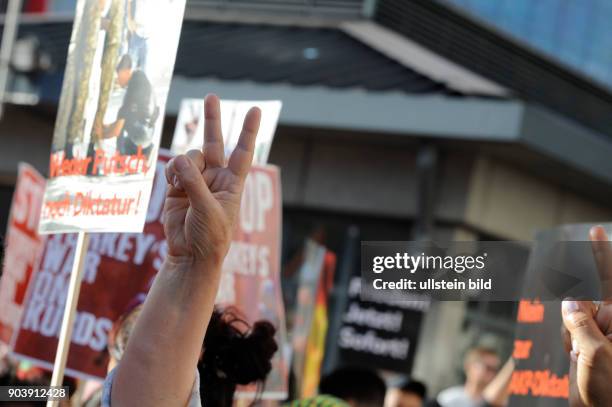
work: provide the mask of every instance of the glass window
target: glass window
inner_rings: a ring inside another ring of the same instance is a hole
[[[612,23],[612,1],[606,0],[579,1],[557,0],[440,0],[463,8],[475,16],[495,25],[512,36],[531,45],[540,51],[573,68],[581,71],[608,85],[612,85]]]

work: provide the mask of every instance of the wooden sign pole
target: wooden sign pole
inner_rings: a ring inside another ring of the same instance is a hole
[[[89,240],[89,234],[85,232],[79,232],[74,254],[73,264],[65,306],[53,371],[51,382],[50,386],[62,386],[73,329],[74,320],[80,291],[81,283],[83,278],[85,261]],[[47,401],[47,407],[55,407],[59,406],[59,401]]]

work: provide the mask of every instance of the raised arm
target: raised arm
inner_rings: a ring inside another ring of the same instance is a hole
[[[562,332],[565,348],[570,354],[570,392],[569,403],[571,407],[584,407],[607,406],[612,405],[612,393],[610,389],[612,378],[612,249],[605,230],[601,227],[593,227],[590,232],[594,258],[599,274],[601,285],[602,301],[597,304],[592,301],[585,301],[565,300],[562,304],[563,327]]]
[[[229,248],[231,236],[238,214],[245,178],[250,168],[261,114],[258,108],[251,109],[246,117],[238,144],[226,165],[221,130],[219,98],[211,94],[205,101],[206,128],[203,151],[194,150],[174,158],[167,164],[166,175],[169,185],[164,211],[164,227],[168,245],[169,254],[150,291],[121,362],[117,368],[112,390],[112,407],[131,406],[171,406],[183,407],[187,405],[195,378],[196,366],[220,281],[222,262]]]
[[[509,387],[515,367],[514,359],[509,358],[505,363],[501,370],[497,374],[493,380],[488,384],[483,393],[484,400],[491,406],[506,406],[509,396]]]

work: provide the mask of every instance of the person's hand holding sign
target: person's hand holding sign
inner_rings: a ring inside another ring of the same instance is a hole
[[[571,407],[596,406],[612,406],[612,392],[610,388],[612,381],[612,250],[605,231],[602,227],[593,227],[590,233],[593,251],[601,281],[603,301],[597,305],[591,301],[577,301],[569,300],[563,301],[562,312],[564,325],[563,332],[566,349],[570,354],[570,403]]]
[[[210,320],[221,277],[221,265],[229,247],[232,234],[238,215],[244,183],[252,162],[261,113],[257,108],[251,109],[246,116],[239,142],[226,164],[221,127],[219,99],[215,96],[207,96],[205,103],[206,124],[203,150],[175,157],[167,166],[166,175],[169,185],[164,211],[164,226],[168,247],[168,255],[148,295],[123,357],[117,368],[111,393],[113,406],[187,406],[194,384],[196,368],[207,326]]]

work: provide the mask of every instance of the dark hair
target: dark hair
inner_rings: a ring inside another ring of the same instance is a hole
[[[118,64],[117,63],[116,71],[120,71],[124,69],[132,69],[133,65],[132,59],[129,54],[124,54],[121,58]]]
[[[320,394],[324,394],[334,396],[347,401],[353,401],[358,406],[383,406],[386,392],[386,387],[385,383],[379,375],[374,371],[370,369],[358,367],[343,367],[323,377],[320,382],[319,389]]]
[[[270,322],[262,320],[257,322],[251,327],[240,317],[234,308],[229,308],[224,310],[214,309],[204,340],[203,354],[198,364],[198,370],[200,374],[200,391],[203,407],[224,407],[232,405],[233,397],[237,385],[244,385],[257,382],[259,387],[272,369],[271,359],[278,349],[276,341],[274,337],[276,330]]]
[[[412,380],[408,380],[402,384],[397,388],[402,392],[414,394],[418,396],[424,400],[427,394],[427,389],[425,385],[421,382]]]

